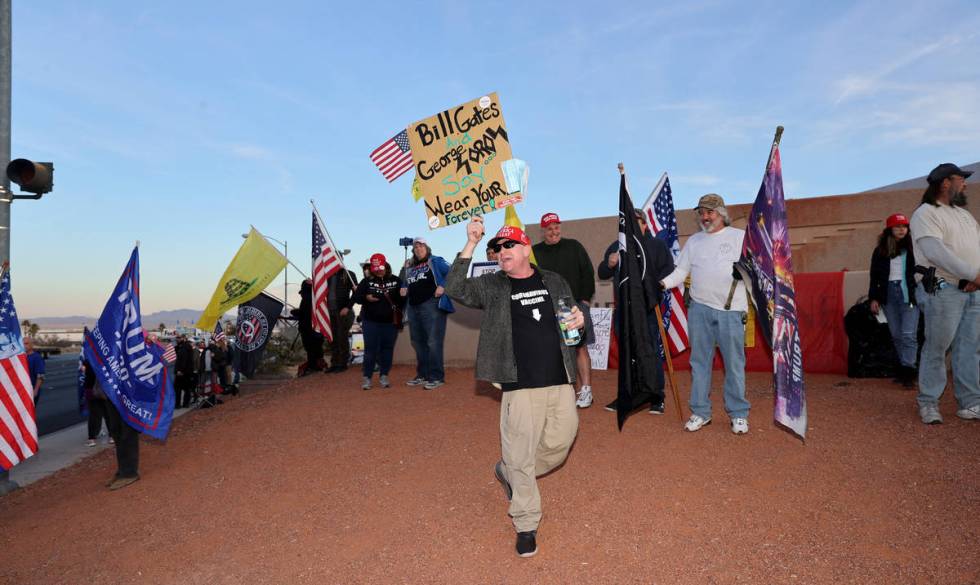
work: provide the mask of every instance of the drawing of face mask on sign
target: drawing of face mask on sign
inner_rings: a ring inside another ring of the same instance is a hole
[[[508,194],[520,192],[526,197],[526,193],[529,169],[528,165],[525,161],[518,159],[510,159],[501,163],[501,167],[503,172]]]

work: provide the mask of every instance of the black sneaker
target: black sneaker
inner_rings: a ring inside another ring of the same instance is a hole
[[[611,412],[617,412],[617,403],[618,399],[614,400],[605,406],[604,409]]]
[[[519,556],[526,558],[534,556],[537,552],[536,541],[536,530],[532,531],[524,532],[519,532],[517,536],[516,549]]]
[[[512,499],[513,492],[511,485],[506,479],[504,473],[504,465],[501,459],[494,465],[494,473],[495,477],[504,489],[505,497],[509,503]]]
[[[665,409],[663,400],[658,403],[651,403],[649,409],[649,414],[654,415],[663,415]]]

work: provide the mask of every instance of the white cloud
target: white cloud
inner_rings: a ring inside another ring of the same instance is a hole
[[[229,146],[229,152],[236,157],[248,160],[267,161],[271,160],[273,156],[269,150],[260,146],[249,144],[234,144]]]

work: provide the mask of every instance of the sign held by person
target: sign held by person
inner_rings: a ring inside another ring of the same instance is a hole
[[[408,128],[408,138],[418,181],[418,193],[424,200],[429,228],[434,229],[468,221],[473,217],[499,210],[523,200],[521,188],[509,184],[501,165],[512,158],[511,147],[498,96],[494,92],[411,124]]]

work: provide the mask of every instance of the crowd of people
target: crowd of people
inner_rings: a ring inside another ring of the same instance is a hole
[[[523,557],[535,555],[542,503],[535,478],[562,465],[578,432],[578,411],[593,404],[588,344],[594,339],[589,315],[596,279],[619,281],[624,259],[619,241],[611,244],[595,268],[581,242],[562,236],[560,216],[548,212],[540,220],[544,240],[533,245],[523,229],[506,225],[486,244],[486,258],[497,263],[498,271],[470,277],[470,262],[485,234],[482,217],[473,218],[466,228],[466,243],[451,265],[433,252],[423,237],[413,239],[411,256],[396,276],[386,257],[378,252],[362,265],[362,279],[343,269],[333,276],[328,304],[333,330],[329,368],[324,359],[324,338],[312,330],[312,283],[302,284],[300,306],[292,312],[299,324],[308,361],[302,374],[344,372],[351,363],[350,333],[357,304],[364,341],[361,389],[371,390],[376,372],[380,388],[390,388],[393,353],[405,320],[416,357],[415,375],[404,383],[432,391],[446,384],[443,352],[448,314],[455,310],[453,301],[486,312],[480,326],[475,375],[501,389],[500,434],[501,457],[493,466],[494,477],[502,484],[517,535],[516,552]],[[928,174],[928,188],[910,219],[899,212],[889,216],[871,256],[869,298],[871,311],[886,317],[899,360],[898,383],[919,389],[917,403],[922,423],[941,424],[938,402],[946,386],[946,353],[951,352],[954,391],[960,419],[980,420],[980,225],[966,208],[965,181],[972,173],[946,162]],[[701,229],[687,240],[676,260],[663,241],[654,236],[643,213],[635,214],[648,294],[644,299],[647,336],[655,355],[662,355],[659,307],[665,291],[688,283],[687,317],[692,382],[685,431],[696,432],[712,423],[712,363],[717,348],[724,362],[723,403],[733,435],[748,434],[750,405],[745,393],[745,333],[750,290],[732,268],[741,253],[745,230],[733,227],[724,199],[715,193],[701,196],[695,209]],[[177,343],[176,382],[177,405],[185,407],[207,395],[208,386],[236,392],[226,341],[195,347],[183,336]],[[113,485],[119,487],[133,481],[139,453],[124,425],[112,420],[111,408],[91,408],[90,441],[105,418],[116,443],[119,471]],[[635,411],[645,407],[653,415],[664,414],[664,364],[657,359],[653,392],[621,409],[617,398],[605,409]],[[93,405],[105,397],[86,377]],[[916,337],[921,315],[923,338],[921,348]]]

